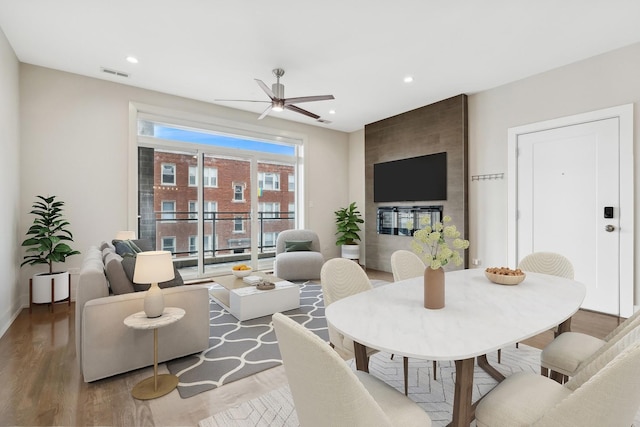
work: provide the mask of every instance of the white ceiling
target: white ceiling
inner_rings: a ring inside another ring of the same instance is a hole
[[[269,86],[276,81],[270,70],[279,66],[287,71],[281,82],[286,86],[286,97],[333,94],[336,99],[298,105],[333,122],[325,125],[290,111],[270,114],[291,120],[349,132],[362,129],[364,125],[462,93],[472,94],[640,41],[640,0],[326,0],[314,2],[295,0],[0,0],[0,25],[20,61],[255,112],[257,117],[268,104],[213,101],[217,99],[268,99],[253,79],[261,79]],[[131,74],[129,78],[111,76],[101,72],[101,66]],[[127,55],[135,55],[140,63],[133,65],[124,60]],[[412,75],[415,82],[406,85],[402,78]]]

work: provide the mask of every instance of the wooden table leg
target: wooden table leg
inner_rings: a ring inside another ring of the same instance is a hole
[[[455,360],[456,374],[454,397],[452,420],[450,426],[457,427],[468,427],[473,417],[472,398],[473,374],[474,372],[475,358],[469,358],[471,359]]]
[[[367,350],[366,346],[354,341],[354,348],[356,364],[356,368],[360,371],[369,372],[368,363]]]
[[[486,354],[477,357],[478,362],[478,366],[482,368],[486,372],[493,378],[497,381],[500,382],[504,380],[505,376],[489,364]]]
[[[571,329],[571,317],[570,317],[559,325],[558,328],[557,332],[555,335],[556,338],[559,334],[566,332],[569,332]]]

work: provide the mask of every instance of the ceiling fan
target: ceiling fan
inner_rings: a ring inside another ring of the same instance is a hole
[[[280,83],[280,79],[285,73],[284,69],[278,68],[271,70],[278,80],[273,84],[271,89],[262,81],[258,79],[255,80],[263,91],[268,95],[271,100],[269,101],[244,100],[216,99],[216,101],[251,102],[269,102],[270,104],[262,114],[257,118],[261,121],[269,112],[274,111],[278,112],[285,109],[305,115],[324,123],[330,123],[330,121],[323,119],[318,115],[299,107],[294,104],[315,101],[330,100],[335,99],[333,95],[310,96],[287,98],[284,97],[284,85]]]

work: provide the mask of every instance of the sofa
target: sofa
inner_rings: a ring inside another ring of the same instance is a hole
[[[85,382],[90,382],[137,369],[153,365],[153,331],[132,329],[124,325],[123,321],[127,316],[143,310],[143,303],[146,292],[136,291],[133,283],[123,286],[126,275],[122,262],[125,257],[115,253],[114,245],[104,241],[100,246],[93,246],[84,252],[76,294],[75,322],[76,352],[79,365]],[[179,322],[158,329],[158,363],[200,352],[209,347],[209,302],[208,287],[201,285],[182,285],[178,283],[170,283],[163,289],[165,306],[182,308],[187,313]],[[108,275],[106,261],[109,267]]]

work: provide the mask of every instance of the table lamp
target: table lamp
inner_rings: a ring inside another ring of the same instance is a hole
[[[136,239],[136,236],[135,231],[118,231],[115,236],[115,240],[132,240]]]
[[[144,298],[144,311],[148,318],[158,317],[162,315],[164,308],[164,299],[162,290],[159,288],[158,283],[170,280],[175,277],[172,259],[171,252],[167,251],[146,251],[137,254],[134,273],[133,282],[141,284],[151,284]]]

